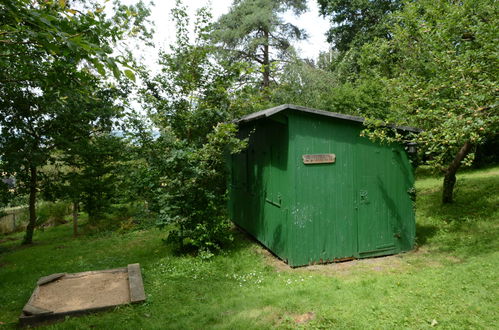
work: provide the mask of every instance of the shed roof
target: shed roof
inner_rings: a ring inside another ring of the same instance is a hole
[[[264,110],[253,113],[240,118],[237,122],[242,123],[248,122],[264,118],[270,117],[285,110],[291,110],[314,114],[329,117],[363,123],[365,119],[362,117],[354,116],[321,110],[290,104],[282,104],[282,105]],[[401,126],[387,125],[389,127],[395,128],[400,130],[417,133],[421,132],[421,130],[417,128],[405,126]]]

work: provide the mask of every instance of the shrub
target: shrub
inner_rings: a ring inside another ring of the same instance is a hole
[[[118,224],[118,231],[123,232],[150,228],[154,226],[156,222],[152,213],[147,209],[143,203],[131,203],[125,204],[115,205],[111,217],[114,222]]]
[[[163,178],[162,188],[159,193],[159,203],[161,207],[158,223],[160,227],[173,225],[166,241],[173,243],[180,248],[192,248],[206,256],[220,249],[222,245],[233,238],[229,233],[230,223],[226,209],[227,201],[227,174],[226,155],[240,152],[247,144],[236,137],[237,127],[233,124],[218,124],[207,137],[207,142],[200,147],[190,146],[185,142],[172,138],[169,153],[163,164],[168,175]]]
[[[67,222],[65,217],[70,214],[71,206],[69,202],[61,201],[56,202],[42,202],[37,205],[37,226],[40,226],[48,224],[59,225]]]

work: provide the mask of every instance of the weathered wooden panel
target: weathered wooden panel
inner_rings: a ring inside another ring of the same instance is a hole
[[[313,263],[331,262],[336,259],[355,256],[357,243],[353,204],[354,195],[353,174],[353,156],[352,149],[355,143],[355,132],[348,121],[340,126],[329,120],[319,120],[313,115],[297,113],[290,118],[290,133],[293,137],[296,158],[295,175],[295,186],[296,200],[292,212],[292,241],[289,245],[293,247],[292,265],[301,265]],[[300,161],[299,156],[303,154],[327,154],[334,153],[337,157],[337,161],[333,164],[318,164],[309,166]]]
[[[136,303],[144,301],[146,298],[139,264],[130,264],[125,268],[120,268],[97,271],[90,271],[70,274],[64,273],[53,274],[41,278],[37,281],[37,285],[30,298],[24,307],[19,319],[21,326],[40,324],[42,322],[63,319],[68,316],[80,315],[113,308],[126,303]],[[112,301],[107,299],[102,300],[103,296],[97,297],[95,293],[90,297],[85,294],[89,292],[88,284],[89,280],[88,277],[94,276],[94,284],[96,280],[104,283],[110,279],[108,277],[103,281],[102,277],[95,280],[95,276],[103,275],[104,274],[118,274],[112,286],[108,285],[104,287],[104,298],[113,297]],[[73,281],[77,279],[82,283],[72,284],[73,286],[66,287],[66,291],[71,293],[70,299],[66,298],[60,297],[60,290],[44,291],[48,287],[58,284],[65,281]],[[61,300],[64,304],[59,304]]]
[[[28,304],[26,304],[23,309],[22,311],[27,315],[35,315],[37,316],[51,314],[54,312],[47,310]]]
[[[128,265],[128,276],[130,293],[130,297],[131,303],[140,302],[145,301],[146,299],[142,278],[140,267],[140,264],[136,263]]]
[[[49,283],[58,279],[67,274],[65,273],[55,273],[57,274],[52,274],[41,278],[37,281],[37,285],[40,286]]]
[[[311,154],[307,154],[302,156],[303,162],[305,164],[317,164],[334,163],[336,159],[336,155],[334,154],[315,154],[309,155]]]
[[[359,136],[357,143],[358,153],[356,153],[356,178],[358,215],[357,220],[359,243],[359,256],[368,256],[385,255],[410,250],[413,245],[415,234],[415,221],[412,201],[409,192],[414,182],[413,171],[409,160],[403,148],[399,145],[379,145]]]
[[[287,123],[282,117],[279,121],[271,120],[264,120],[240,129],[241,137],[249,137],[248,148],[242,154],[232,156],[230,194],[230,213],[232,218],[238,225],[251,234],[281,258],[287,258],[285,253],[287,238],[286,225],[290,195],[294,189],[290,180],[288,145],[289,140]]]
[[[27,223],[27,217],[25,216],[27,209],[26,207],[17,207],[13,208],[5,209],[1,210],[3,215],[0,219],[0,234],[6,234],[11,233],[24,228]]]

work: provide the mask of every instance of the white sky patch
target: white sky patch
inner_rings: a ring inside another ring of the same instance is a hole
[[[309,37],[307,40],[301,41],[295,44],[298,53],[301,58],[317,59],[319,53],[329,50],[329,45],[326,40],[326,32],[329,30],[330,26],[329,20],[325,19],[320,15],[316,0],[307,0],[308,7],[308,11],[298,17],[293,15],[292,13],[286,13],[284,17],[286,21],[295,25],[305,30]]]

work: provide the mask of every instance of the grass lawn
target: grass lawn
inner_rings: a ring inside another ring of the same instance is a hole
[[[499,326],[499,166],[485,170],[465,172],[458,177],[454,205],[444,206],[440,204],[441,179],[426,176],[417,180],[417,249],[401,255],[293,269],[276,260],[257,244],[238,233],[233,247],[223,254],[206,261],[194,257],[174,255],[161,241],[165,234],[157,229],[117,234],[72,238],[70,224],[35,233],[36,245],[29,247],[20,247],[21,234],[0,237],[0,327],[15,327],[19,315],[39,277],[58,272],[76,272],[121,267],[137,262],[141,263],[147,300],[145,304],[119,307],[112,311],[74,318],[45,326],[54,329],[124,329],[162,329],[166,328],[185,329],[221,328],[236,329],[297,328],[427,328],[434,327],[458,329],[469,328],[493,329]]]

